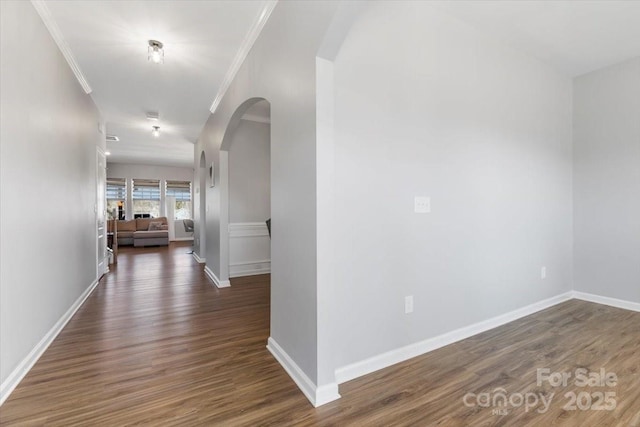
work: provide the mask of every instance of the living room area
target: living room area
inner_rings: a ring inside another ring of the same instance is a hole
[[[111,263],[117,262],[118,250],[128,247],[137,248],[146,247],[169,246],[170,242],[189,242],[193,240],[193,218],[192,187],[193,169],[188,167],[116,163],[107,162],[106,196],[107,226],[107,242],[112,254]]]

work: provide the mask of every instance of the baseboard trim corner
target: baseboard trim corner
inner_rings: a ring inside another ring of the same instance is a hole
[[[231,274],[230,273],[230,278],[236,278],[254,276],[259,275],[270,274],[272,270],[268,269],[263,269],[261,270],[256,270],[249,272],[238,272]]]
[[[335,376],[337,385],[421,355],[445,346],[462,340],[548,308],[572,299],[572,292],[568,292],[529,305],[524,307],[450,332],[377,355],[342,367],[335,370]]]
[[[193,257],[198,263],[202,264],[206,262],[206,259],[204,258],[200,258],[200,257],[195,251],[191,253]]]
[[[271,260],[260,260],[258,261],[252,261],[233,263],[229,265],[229,274],[230,278],[244,277],[248,276],[266,274],[270,274],[271,270]]]
[[[174,237],[174,239],[170,241],[179,241],[177,242],[186,241],[192,241],[195,239],[192,237]]]
[[[300,389],[314,407],[317,407],[338,399],[341,397],[338,391],[338,383],[333,383],[318,387],[314,383],[272,337],[268,337],[267,349],[280,364]]]
[[[11,373],[0,385],[0,406],[2,405],[43,354],[90,295],[99,283],[99,279],[95,279],[91,284],[77,299],[68,310],[64,313],[47,333]]]
[[[217,288],[223,288],[230,287],[231,285],[229,280],[221,281],[215,274],[208,266],[205,266],[204,269],[205,274],[213,283]]]
[[[613,298],[577,291],[572,291],[572,297],[576,299],[605,305],[637,312],[640,312],[640,303]]]

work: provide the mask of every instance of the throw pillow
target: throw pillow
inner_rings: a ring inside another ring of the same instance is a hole
[[[155,231],[162,230],[163,223],[161,222],[150,222],[149,226],[148,231]]]

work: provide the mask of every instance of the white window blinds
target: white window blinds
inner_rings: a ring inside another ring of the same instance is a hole
[[[137,179],[133,179],[133,189],[132,196],[134,200],[160,200],[160,184],[159,180]]]
[[[166,197],[175,197],[176,201],[191,201],[191,181],[172,181],[166,180]]]
[[[106,195],[106,200],[126,200],[126,182],[124,178],[107,178]]]

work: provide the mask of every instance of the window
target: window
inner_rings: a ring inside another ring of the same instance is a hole
[[[133,212],[134,216],[148,214],[152,217],[160,217],[160,184],[159,180],[135,179],[133,182],[133,189],[132,193],[133,203]]]
[[[108,178],[107,181],[106,191],[107,207],[107,219],[114,219],[125,220],[126,189],[126,180],[123,178]]]
[[[175,220],[192,219],[191,210],[191,181],[166,181],[166,197],[175,197]]]

